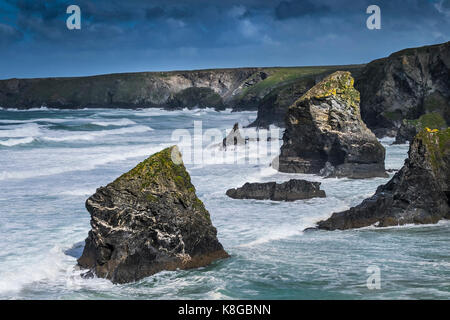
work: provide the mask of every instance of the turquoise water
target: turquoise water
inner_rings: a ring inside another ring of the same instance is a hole
[[[228,111],[198,110],[170,112],[156,109],[146,110],[94,110],[58,111],[43,109],[29,111],[0,111],[0,299],[290,299],[450,299],[450,253],[448,249],[450,224],[444,221],[437,225],[409,226],[378,229],[371,227],[358,230],[329,232],[301,232],[316,222],[360,202],[375,192],[377,186],[389,180],[380,178],[363,180],[325,179],[310,175],[281,174],[268,167],[276,153],[255,151],[257,141],[252,141],[249,147],[217,152],[229,159],[238,159],[237,163],[201,164],[186,164],[198,194],[210,212],[220,240],[232,257],[197,270],[163,272],[132,284],[114,285],[103,279],[82,279],[75,265],[89,230],[89,215],[84,207],[85,200],[100,186],[108,183],[153,153],[181,141],[172,141],[174,130],[183,128],[193,133],[194,121],[202,121],[203,130],[215,128],[224,133],[238,120],[244,126],[256,118],[255,112],[232,113]],[[224,194],[228,188],[240,186],[247,181],[284,181],[296,177],[320,182],[328,197],[287,203],[281,202],[229,199]],[[407,155],[408,145],[391,146],[392,139],[383,141],[387,151],[386,167],[396,169],[401,167]],[[377,266],[380,270],[381,289],[369,290],[366,284],[368,266]],[[217,151],[218,147],[212,146],[208,150]]]

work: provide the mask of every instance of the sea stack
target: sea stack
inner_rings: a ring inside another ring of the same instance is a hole
[[[284,134],[280,156],[274,161],[273,166],[282,172],[296,173],[320,174],[330,177],[367,178],[376,177],[387,177],[384,166],[385,150],[374,135],[361,119],[359,104],[360,100],[359,92],[354,88],[354,80],[349,72],[337,71],[326,78],[316,85],[289,107],[286,119],[286,130]]]
[[[450,219],[450,128],[440,131],[427,128],[419,133],[411,143],[408,155],[409,156],[401,170],[386,184],[378,187],[375,195],[365,200],[359,205],[346,211],[335,213],[328,219],[318,223],[318,228],[328,230],[358,228],[373,225],[381,227],[409,224],[427,224],[436,223],[442,219]]]
[[[226,147],[246,145],[246,140],[242,136],[240,132],[239,125],[239,123],[235,123],[231,131],[227,136],[227,137],[223,139],[222,146],[223,150],[224,149],[228,148]]]
[[[178,148],[173,146],[153,155],[105,187],[101,187],[86,202],[86,207],[91,215],[91,229],[89,233],[83,253],[77,262],[81,267],[89,270],[99,277],[110,279],[113,283],[125,283],[135,281],[163,270],[187,269],[205,266],[214,261],[228,256],[217,238],[217,232],[203,203],[197,197],[189,175],[184,166]]]

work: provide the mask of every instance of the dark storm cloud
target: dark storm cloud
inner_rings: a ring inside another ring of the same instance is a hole
[[[32,67],[35,73],[45,75],[50,66],[60,74],[75,74],[158,69],[219,67],[223,66],[331,64],[366,62],[407,46],[413,46],[448,41],[450,29],[450,11],[449,0],[282,0],[278,1],[250,0],[186,0],[0,0],[0,58],[9,57],[8,63],[0,67],[4,75],[7,69],[10,75],[29,74]],[[364,24],[367,18],[366,9],[371,4],[380,5],[382,14],[382,29],[378,31],[369,31]],[[82,30],[71,31],[66,28],[66,8],[72,4],[80,5],[82,15]]]
[[[302,0],[300,1],[281,1],[275,9],[275,16],[279,19],[285,19],[305,16],[308,15],[321,15],[329,11],[329,7],[325,6],[326,5],[318,4],[316,1]]]

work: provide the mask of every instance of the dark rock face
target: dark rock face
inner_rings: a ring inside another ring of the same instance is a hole
[[[319,174],[322,169],[322,174],[332,177],[366,178],[387,176],[384,167],[385,149],[378,141],[373,133],[369,130],[361,119],[359,108],[359,92],[353,88],[354,81],[349,72],[338,71],[327,77],[311,89],[291,106],[286,117],[286,130],[283,137],[283,143],[280,156],[273,163],[273,167],[282,172]]]
[[[99,188],[96,193],[87,200],[86,207],[91,215],[91,227],[82,256],[78,259],[78,264],[83,268],[89,269],[99,277],[110,279],[113,283],[123,283],[135,281],[163,270],[171,270],[193,268],[204,266],[218,259],[229,257],[216,237],[217,232],[211,222],[209,213],[195,194],[195,189],[183,164],[177,147],[172,147],[155,154],[105,187]]]
[[[219,109],[223,108],[223,104],[232,101],[241,91],[241,84],[254,74],[261,70],[258,68],[238,68],[234,69],[198,70],[191,71],[151,72],[112,74],[87,77],[27,79],[18,79],[0,80],[0,107],[24,109],[45,106],[55,108],[128,108],[159,107],[168,109],[201,106],[214,107]]]
[[[311,182],[304,180],[291,179],[287,182],[279,184],[275,182],[261,183],[246,183],[240,188],[227,190],[226,195],[234,199],[252,199],[263,200],[286,201],[293,201],[303,199],[308,199],[316,197],[327,197],[324,191],[320,189],[320,182]]]
[[[168,107],[172,108],[181,109],[186,108],[190,109],[195,108],[208,108],[206,107],[214,108],[217,110],[221,110],[225,109],[225,105],[221,96],[210,88],[205,88],[191,87],[181,91],[177,93],[171,98],[166,103]]]
[[[295,82],[273,90],[262,99],[258,104],[258,113],[257,118],[249,127],[267,128],[272,124],[273,124],[279,127],[284,127],[284,120],[289,106],[316,84],[314,77],[309,77],[303,78]]]
[[[335,213],[327,220],[318,222],[318,228],[328,230],[357,228],[375,225],[381,227],[409,224],[424,224],[435,223],[442,219],[450,219],[450,129],[440,131],[434,130],[424,130],[417,135],[410,146],[409,157],[400,171],[386,184],[379,187],[374,196],[364,200],[361,204],[346,211]]]
[[[368,64],[356,79],[356,88],[361,94],[361,112],[364,122],[375,132],[382,128],[397,129],[404,119],[417,119],[424,114],[438,111],[449,124],[450,120],[450,42],[442,44],[402,50],[382,59],[376,60]]]
[[[324,78],[334,72],[339,70],[350,71],[354,74],[359,74],[364,66],[354,65],[352,66],[328,67],[307,72],[295,79],[282,81],[257,102],[258,111],[257,118],[249,127],[267,128],[271,125],[275,125],[279,127],[284,127],[286,114],[290,106],[310,89]]]

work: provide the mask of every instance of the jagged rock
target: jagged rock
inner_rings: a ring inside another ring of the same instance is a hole
[[[241,136],[238,123],[235,123],[231,131],[226,138],[223,139],[222,147],[225,149],[230,146],[246,145],[246,141],[245,138]]]
[[[109,279],[115,283],[123,283],[135,281],[163,270],[171,270],[192,268],[204,266],[218,259],[228,256],[216,237],[217,232],[211,222],[209,213],[197,197],[189,175],[184,166],[178,148],[174,146],[153,155],[105,187],[101,187],[86,202],[86,207],[91,215],[91,227],[82,256],[78,260],[79,265],[100,277]]]
[[[385,150],[361,119],[359,107],[359,92],[353,88],[354,81],[349,72],[338,71],[327,77],[311,89],[290,107],[286,119],[286,128],[279,158],[274,160],[273,167],[282,172],[318,174],[329,162],[328,168],[334,168],[332,172],[328,172],[328,176],[356,178],[387,177],[384,166]]]
[[[316,197],[327,197],[324,191],[320,189],[320,182],[311,182],[303,180],[290,179],[289,181],[279,184],[275,182],[259,183],[245,183],[241,188],[227,190],[226,195],[235,199],[252,199],[263,200],[286,201],[293,201],[303,199],[308,199]]]
[[[442,44],[406,49],[392,54],[388,57],[370,62],[356,79],[356,88],[361,94],[361,112],[363,120],[375,133],[379,131],[375,129],[385,128],[397,130],[404,119],[417,119],[423,114],[437,112],[449,123],[450,119],[450,41]]]
[[[443,131],[433,130],[424,130],[417,135],[410,146],[409,156],[401,170],[386,184],[378,187],[375,195],[365,200],[359,205],[346,211],[335,213],[328,219],[318,223],[318,228],[328,230],[358,228],[373,225],[381,227],[409,224],[424,224],[435,223],[442,219],[450,219],[450,127]]]
[[[415,120],[403,120],[402,124],[398,130],[394,144],[403,144],[412,141],[417,134],[419,132],[426,128],[433,129],[443,129],[447,127],[447,123],[439,113],[434,112],[432,113],[424,114],[419,118]]]

